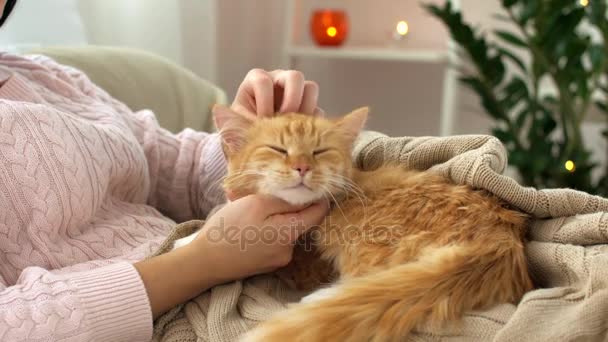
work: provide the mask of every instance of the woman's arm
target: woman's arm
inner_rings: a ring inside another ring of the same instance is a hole
[[[205,217],[212,208],[225,201],[222,188],[219,180],[225,173],[225,161],[218,135],[186,129],[178,134],[174,134],[160,127],[153,113],[148,110],[133,112],[125,105],[97,86],[81,71],[69,66],[60,65],[48,57],[38,56],[34,59],[45,67],[54,75],[50,81],[59,82],[64,86],[88,101],[90,106],[96,106],[97,110],[116,113],[134,135],[133,143],[139,143],[147,160],[150,183],[150,192],[148,196],[148,203],[178,222]],[[208,110],[208,108],[201,108],[201,116]]]
[[[148,294],[154,318],[176,305],[182,303],[215,285],[261,273],[269,272],[286,265],[291,259],[295,239],[308,228],[321,222],[327,211],[327,203],[320,203],[305,207],[295,207],[275,198],[267,196],[254,195],[239,199],[228,204],[209,219],[196,239],[192,243],[162,255],[138,263],[134,265],[140,274]],[[278,232],[273,240],[263,239],[262,230],[270,227]],[[241,239],[242,230],[246,229],[245,239]]]
[[[17,283],[9,285],[0,278],[0,341],[56,341],[63,340],[86,341],[149,341],[152,334],[152,316],[145,288],[138,273],[130,263],[122,262],[82,272],[51,272],[38,267],[27,268],[21,272]]]
[[[20,275],[17,283],[8,285],[0,276],[0,341],[55,341],[59,340],[98,341],[147,341],[151,339],[153,319],[174,306],[193,297],[214,285],[260,273],[269,272],[290,262],[294,241],[301,232],[321,222],[327,211],[327,204],[321,203],[304,208],[291,206],[275,198],[255,195],[243,198],[230,203],[208,220],[201,234],[189,245],[133,265],[123,262],[113,264],[86,271],[72,272],[65,270],[48,271],[38,267],[27,268]],[[278,231],[277,239],[270,241],[261,239],[261,229],[269,227]],[[217,233],[233,228],[230,238]],[[241,229],[247,229],[246,240],[240,240]],[[252,229],[260,229],[252,237]],[[215,233],[207,234],[213,228]]]
[[[204,249],[197,250],[194,244],[190,244],[162,255],[136,263],[135,267],[139,273],[146,288],[153,316],[155,318],[173,307],[194,297],[209,288],[230,280],[221,278],[217,269],[217,263],[213,261]]]

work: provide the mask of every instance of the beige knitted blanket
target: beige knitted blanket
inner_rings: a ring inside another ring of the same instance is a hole
[[[354,151],[357,165],[364,169],[373,169],[388,160],[396,160],[409,168],[430,169],[445,175],[455,182],[486,189],[535,217],[530,230],[530,241],[527,246],[530,267],[539,289],[529,292],[518,306],[504,304],[485,312],[472,312],[466,315],[463,324],[448,331],[435,331],[421,330],[411,340],[419,341],[608,341],[608,208],[608,200],[568,189],[540,190],[521,187],[512,179],[502,175],[507,163],[505,150],[497,139],[486,136],[462,136],[442,138],[390,138],[374,132],[367,132],[359,140]],[[224,342],[233,341],[242,333],[278,310],[283,310],[288,302],[298,300],[299,294],[290,291],[272,276],[261,276],[216,287],[161,317],[155,324],[154,341],[203,341]],[[166,251],[172,240],[190,233],[201,222],[190,222],[178,226],[158,253]]]

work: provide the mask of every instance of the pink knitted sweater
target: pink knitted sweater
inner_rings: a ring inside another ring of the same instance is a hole
[[[132,264],[155,250],[176,221],[203,217],[224,196],[216,181],[224,173],[225,164],[217,135],[186,130],[176,135],[160,128],[151,111],[133,112],[95,85],[82,73],[43,57],[24,58],[0,53],[0,341],[149,341],[152,333],[152,315],[144,285]]]

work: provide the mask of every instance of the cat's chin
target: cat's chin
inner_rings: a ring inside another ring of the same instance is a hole
[[[297,186],[299,187],[277,190],[271,194],[293,205],[299,205],[311,203],[318,200],[322,197],[322,194],[314,192],[305,186]]]

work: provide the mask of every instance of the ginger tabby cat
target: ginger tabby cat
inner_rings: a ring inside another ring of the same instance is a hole
[[[245,334],[241,341],[285,342],[340,341],[403,341],[418,325],[427,324],[436,327],[457,322],[466,311],[490,308],[501,303],[517,303],[526,291],[533,287],[524,255],[524,241],[527,225],[527,216],[512,209],[491,194],[463,185],[455,185],[437,174],[406,169],[398,165],[386,165],[374,171],[362,171],[355,168],[351,157],[352,147],[367,118],[367,108],[359,109],[337,120],[294,114],[256,120],[232,112],[227,108],[217,106],[214,110],[216,125],[220,128],[229,165],[228,175],[223,186],[229,191],[241,195],[256,193],[271,194],[291,203],[306,203],[326,199],[332,200],[333,207],[325,223],[307,235],[314,237],[312,252],[297,246],[292,264],[279,273],[299,288],[320,288],[335,277],[335,284],[316,292]]]

